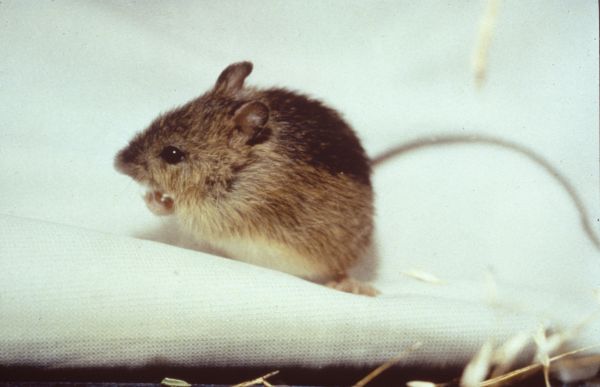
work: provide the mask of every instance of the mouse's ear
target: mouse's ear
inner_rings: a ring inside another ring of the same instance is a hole
[[[236,126],[240,131],[248,137],[247,144],[250,145],[255,145],[265,141],[271,136],[271,130],[263,126],[268,122],[269,114],[269,110],[266,105],[258,101],[252,101],[244,104],[236,110],[233,118]]]
[[[245,79],[252,71],[253,66],[251,62],[245,61],[232,64],[222,71],[217,80],[214,88],[215,92],[227,95],[232,95],[239,91],[242,87]]]

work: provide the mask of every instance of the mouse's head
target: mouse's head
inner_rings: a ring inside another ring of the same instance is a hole
[[[244,80],[252,70],[252,65],[249,61],[229,65],[220,75],[214,87],[203,95],[181,107],[160,116],[145,130],[134,137],[128,145],[118,153],[115,159],[116,169],[151,189],[173,197],[176,202],[190,198],[201,199],[211,195],[218,195],[232,189],[236,173],[247,161],[251,154],[252,148],[268,140],[272,131],[266,126],[269,119],[269,109],[265,104],[251,98],[251,93],[244,90]]]

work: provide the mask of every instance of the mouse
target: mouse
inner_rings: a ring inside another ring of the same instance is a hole
[[[378,292],[374,287],[351,277],[348,272],[370,249],[373,242],[373,190],[371,180],[371,163],[355,132],[338,111],[309,96],[283,88],[259,88],[245,85],[245,81],[253,68],[252,62],[245,61],[231,64],[220,73],[213,87],[200,96],[158,117],[143,131],[135,135],[128,145],[116,154],[114,164],[116,169],[146,187],[145,202],[154,214],[175,216],[180,227],[197,241],[228,257],[287,273],[346,292],[374,297]]]
[[[374,168],[394,158],[419,149],[460,144],[480,144],[505,148],[523,155],[539,165],[563,187],[578,211],[583,229],[596,248],[600,251],[600,243],[582,201],[569,181],[546,159],[525,146],[496,137],[474,134],[455,134],[423,137],[395,146],[372,158],[368,157],[356,133],[339,112],[311,96],[283,88],[260,88],[248,86],[244,82],[254,67],[250,61],[232,63],[220,73],[213,87],[200,96],[158,117],[115,155],[114,168],[146,187],[145,202],[150,211],[160,216],[175,216],[181,228],[199,244],[220,255],[284,272],[349,293],[372,296],[380,293],[374,287],[349,276],[349,270],[372,251],[374,224],[374,195],[371,179]]]

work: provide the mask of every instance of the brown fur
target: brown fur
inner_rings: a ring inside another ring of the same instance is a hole
[[[373,199],[369,162],[354,132],[335,111],[308,97],[282,89],[260,89],[244,87],[244,80],[253,68],[249,61],[231,65],[221,73],[214,88],[195,100],[158,118],[143,132],[139,134],[116,156],[115,163],[117,169],[149,187],[154,193],[146,198],[160,214],[174,212],[183,226],[199,239],[216,247],[237,258],[281,270],[320,282],[344,278],[348,269],[370,248],[372,236]],[[176,147],[185,154],[184,161],[171,165],[159,156],[166,146]],[[172,198],[167,208],[160,209],[161,194]]]

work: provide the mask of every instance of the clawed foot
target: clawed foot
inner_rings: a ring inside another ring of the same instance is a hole
[[[371,297],[376,297],[379,293],[379,291],[370,285],[357,280],[351,278],[345,277],[345,278],[328,282],[326,285],[327,286],[334,289],[350,293],[359,295],[363,295]]]
[[[150,211],[157,215],[171,215],[174,211],[174,202],[172,198],[158,191],[148,191],[144,197],[145,202],[147,206]]]

